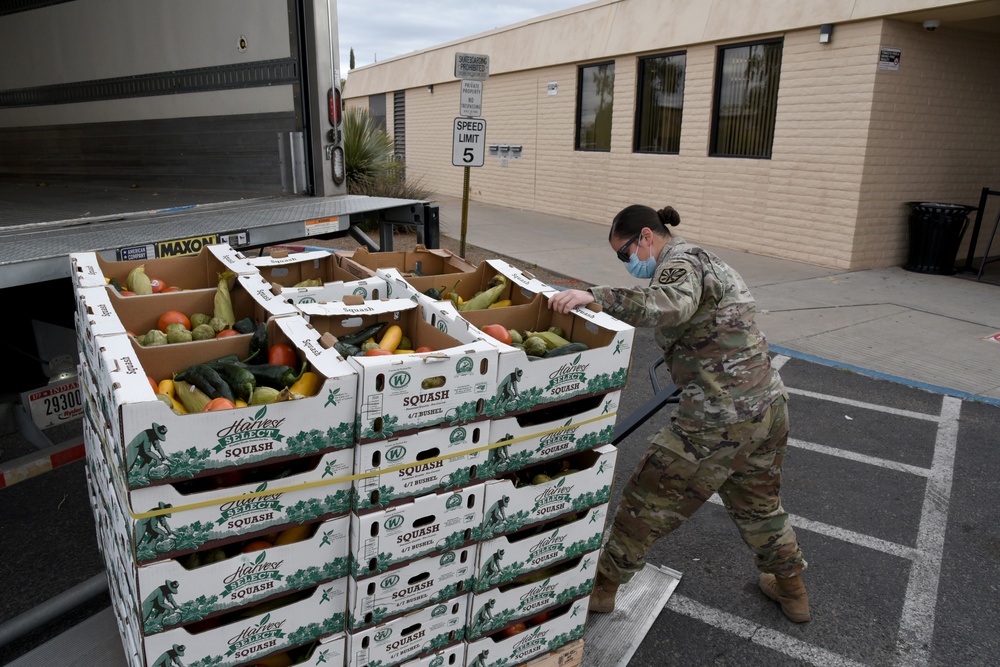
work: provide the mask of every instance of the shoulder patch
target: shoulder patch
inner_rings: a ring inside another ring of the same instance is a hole
[[[660,272],[657,278],[656,283],[659,285],[671,285],[681,281],[687,276],[687,269],[679,267],[665,267]]]

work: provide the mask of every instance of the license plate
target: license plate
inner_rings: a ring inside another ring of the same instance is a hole
[[[80,385],[78,378],[71,378],[60,383],[47,386],[43,388],[27,392],[23,395],[33,422],[38,428],[43,429],[80,418],[83,414],[83,406]]]

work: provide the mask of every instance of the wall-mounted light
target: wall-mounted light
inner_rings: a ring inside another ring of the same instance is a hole
[[[429,94],[433,94],[434,90],[434,88],[433,84],[427,86],[427,90]]]
[[[832,39],[833,28],[834,28],[833,24],[824,24],[820,26],[819,43],[823,44],[830,43]]]

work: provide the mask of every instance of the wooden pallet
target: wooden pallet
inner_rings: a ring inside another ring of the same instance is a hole
[[[580,639],[569,643],[560,648],[545,654],[526,663],[522,663],[521,667],[577,667],[582,663],[584,648],[584,640]]]

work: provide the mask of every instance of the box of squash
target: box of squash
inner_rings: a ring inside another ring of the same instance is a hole
[[[251,263],[258,269],[262,278],[273,285],[274,293],[290,303],[326,301],[337,301],[348,295],[355,295],[367,299],[388,298],[384,279],[375,276],[360,278],[341,267],[341,254],[323,250],[309,250],[301,252],[290,252],[285,248],[273,248],[269,255],[250,259]]]
[[[396,268],[376,269],[376,275],[386,280],[390,296],[394,298],[406,298],[416,292],[435,300],[450,299],[460,310],[496,308],[530,303],[538,293],[556,291],[553,287],[537,279],[532,275],[502,260],[491,259],[483,262],[474,270],[470,272],[428,276],[404,275]]]
[[[337,253],[341,267],[359,278],[374,277],[379,269],[397,269],[404,277],[415,276],[443,276],[474,271],[477,267],[461,257],[443,249],[429,249],[419,244],[411,251],[370,252],[363,246],[353,251]]]
[[[431,311],[409,299],[363,300],[355,298],[338,302],[300,304],[300,308],[316,331],[330,334],[337,339],[335,348],[345,355],[359,375],[357,441],[363,443],[410,433],[433,426],[462,424],[487,419],[484,402],[495,394],[497,348],[489,343],[454,311]]]
[[[298,315],[270,319],[265,326],[266,337],[236,336],[199,342],[143,347],[126,335],[101,336],[97,357],[88,365],[88,381],[102,420],[112,434],[115,459],[130,489],[208,477],[235,468],[287,461],[354,447],[358,372],[332,349],[322,346],[319,335]],[[260,354],[279,354],[288,362],[275,365],[245,363],[256,340]],[[239,399],[248,404],[244,407],[232,407]]]
[[[74,287],[106,287],[114,282],[124,289],[128,288],[128,277],[137,268],[153,283],[150,288],[158,293],[171,288],[180,290],[209,289],[216,287],[219,274],[229,271],[238,274],[254,274],[258,271],[243,254],[233,249],[228,243],[200,245],[197,254],[153,259],[115,261],[107,260],[95,252],[70,253],[71,271]],[[181,248],[189,252],[192,248]]]

